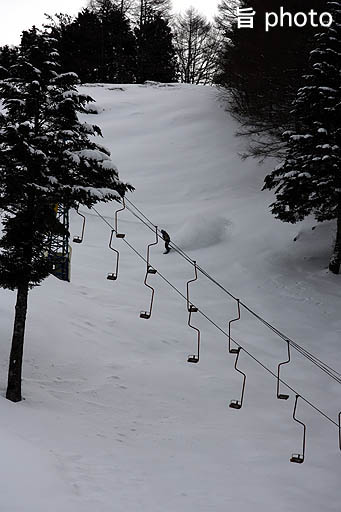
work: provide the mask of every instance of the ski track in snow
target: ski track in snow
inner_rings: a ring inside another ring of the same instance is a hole
[[[121,240],[114,241],[121,255],[118,281],[105,280],[115,263],[108,245],[110,230],[92,211],[85,211],[87,218],[84,244],[73,247],[72,283],[62,283],[52,277],[30,294],[25,353],[23,389],[25,400],[17,405],[1,399],[1,443],[0,512],[198,512],[225,512],[232,507],[240,512],[340,512],[341,493],[339,479],[341,461],[336,428],[301,401],[298,405],[298,417],[307,423],[307,458],[302,466],[288,462],[292,452],[301,452],[302,428],[292,420],[294,395],[287,402],[276,400],[276,381],[242,352],[238,366],[247,374],[244,408],[238,411],[228,408],[229,401],[240,397],[242,376],[233,370],[234,357],[227,354],[226,338],[199,315],[192,315],[193,324],[202,328],[202,351],[199,365],[188,365],[186,357],[196,349],[196,335],[187,325],[186,303],[157,276],[149,275],[148,282],[155,284],[155,301],[151,320],[140,320],[139,312],[149,307],[150,290],[143,285],[145,265]],[[272,194],[259,191],[268,169],[238,158],[242,142],[234,136],[236,126],[225,111],[215,88],[178,85],[164,88],[152,82],[146,86],[88,85],[85,91],[96,99],[99,115],[88,115],[86,120],[100,125],[122,180],[130,181],[137,189],[129,198],[186,252],[234,294],[299,343],[336,369],[341,369],[340,336],[340,278],[328,274],[325,267],[333,237],[333,223],[317,227],[311,218],[297,226],[285,225],[272,218],[267,205],[272,202]],[[292,350],[292,363],[282,368],[281,377],[336,420],[340,405],[340,386]],[[233,323],[232,336],[274,371],[286,357],[286,345],[244,311],[240,322]],[[201,275],[191,286],[191,299],[225,330],[236,313],[236,303]],[[173,251],[164,257],[162,242],[151,249],[151,263],[184,293],[186,281],[193,278],[193,268]],[[14,294],[0,289],[1,387],[4,396],[14,305]],[[119,215],[119,228],[142,255],[155,236],[127,211]],[[115,205],[107,204],[96,207],[112,224]],[[79,233],[79,217],[71,212],[72,235]]]

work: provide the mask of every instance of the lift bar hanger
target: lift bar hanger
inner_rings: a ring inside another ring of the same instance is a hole
[[[197,354],[195,355],[189,355],[187,361],[191,363],[197,363],[199,362],[200,352],[200,330],[196,327],[191,324],[191,316],[193,312],[193,311],[190,310],[189,313],[188,323],[189,327],[190,327],[196,331],[197,331]]]
[[[238,354],[239,356],[239,348],[231,348],[231,325],[232,323],[237,321],[240,320],[241,316],[240,309],[240,300],[236,298],[238,311],[238,316],[235,318],[229,321],[228,333],[229,343],[228,349],[230,354]]]
[[[243,403],[245,389],[246,379],[246,374],[239,369],[237,367],[239,356],[242,349],[243,351],[242,347],[239,347],[235,350],[237,350],[237,354],[234,367],[236,371],[243,375],[243,382],[242,386],[241,397],[239,401],[237,400],[232,400],[229,405],[229,407],[236,409],[240,409],[242,407]]]
[[[115,231],[116,230],[112,229],[109,241],[109,248],[116,253],[116,267],[114,272],[112,273],[108,273],[107,278],[109,280],[116,280],[118,276],[119,258],[119,251],[112,247],[112,243],[113,235]]]
[[[187,290],[187,311],[193,313],[198,311],[198,308],[194,306],[194,305],[190,303],[189,294],[189,284],[192,282],[196,281],[198,278],[196,261],[193,260],[195,275],[195,277],[187,282],[186,288]]]
[[[280,393],[280,367],[285,364],[287,364],[289,363],[291,359],[290,352],[290,343],[287,339],[287,347],[288,359],[278,364],[277,377],[277,397],[278,399],[287,400],[289,397],[289,395],[287,394]]]
[[[84,215],[79,212],[79,205],[76,210],[76,213],[83,218],[82,225],[81,236],[77,236],[73,237],[73,242],[76,243],[81,243],[83,242],[85,227],[86,219]]]
[[[189,355],[187,361],[191,363],[197,363],[199,362],[200,352],[200,330],[196,327],[191,324],[191,317],[192,313],[194,313],[198,312],[198,308],[192,304],[190,303],[189,286],[190,283],[196,281],[198,278],[197,270],[196,261],[193,261],[194,267],[195,276],[194,278],[189,280],[186,285],[187,295],[187,310],[189,313],[188,322],[188,326],[195,330],[197,333],[197,354],[191,355]]]
[[[117,216],[118,212],[123,211],[126,207],[124,197],[122,197],[122,201],[123,207],[115,211],[115,226],[116,238],[124,238],[125,236],[125,234],[123,233],[119,233],[118,230],[118,221]]]
[[[295,403],[293,413],[293,418],[295,421],[303,426],[303,441],[302,454],[297,453],[293,453],[291,459],[290,457],[290,462],[302,464],[304,461],[305,456],[306,436],[306,425],[301,421],[296,418],[296,410],[297,406],[298,398],[300,398],[300,395],[296,394]]]
[[[147,319],[151,317],[153,303],[154,299],[155,289],[147,283],[147,280],[148,274],[156,274],[157,270],[153,267],[151,266],[149,262],[150,254],[150,247],[156,245],[158,242],[159,237],[158,234],[158,229],[156,225],[155,227],[155,232],[156,238],[155,242],[152,243],[148,245],[147,249],[146,268],[146,272],[144,282],[145,286],[146,286],[152,290],[151,300],[149,310],[147,311],[141,311],[140,314],[140,318]]]

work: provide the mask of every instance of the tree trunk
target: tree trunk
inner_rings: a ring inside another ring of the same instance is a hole
[[[334,250],[329,262],[329,270],[335,274],[339,274],[341,261],[341,201],[338,207],[337,224],[337,231],[335,245]]]
[[[6,398],[14,402],[18,402],[22,400],[21,390],[22,370],[23,353],[25,329],[28,295],[28,282],[19,286],[17,292],[17,299],[15,309],[15,316],[11,350],[9,363],[8,382]]]

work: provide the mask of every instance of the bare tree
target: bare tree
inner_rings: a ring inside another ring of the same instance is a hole
[[[220,46],[220,32],[202,15],[194,8],[191,7],[182,15],[178,15],[175,20],[174,25],[174,40],[179,66],[180,78],[182,82],[187,83],[197,84],[201,83],[206,84],[212,82],[216,69],[216,64]]]
[[[140,29],[157,14],[164,18],[168,19],[170,15],[171,5],[171,0],[136,0],[136,12],[137,10],[136,23]]]
[[[120,10],[122,14],[125,14],[136,26],[140,28],[149,21],[151,21],[155,15],[159,15],[165,19],[170,18],[171,4],[171,0],[88,0],[88,7],[94,12],[103,14],[107,9],[109,10],[113,6]]]
[[[224,33],[228,32],[231,28],[232,23],[236,20],[237,16],[237,9],[240,4],[240,0],[221,0],[218,6],[218,13],[215,17],[215,23],[218,29]]]

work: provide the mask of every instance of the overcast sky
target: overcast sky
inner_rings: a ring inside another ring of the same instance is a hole
[[[20,35],[21,31],[30,27],[35,23],[38,27],[44,20],[44,12],[51,14],[62,12],[72,15],[76,14],[79,10],[87,4],[87,0],[1,0],[0,33],[0,46],[7,44],[18,44],[20,40]],[[184,10],[191,5],[210,18],[216,13],[216,5],[218,0],[172,0],[174,9],[176,12]]]

